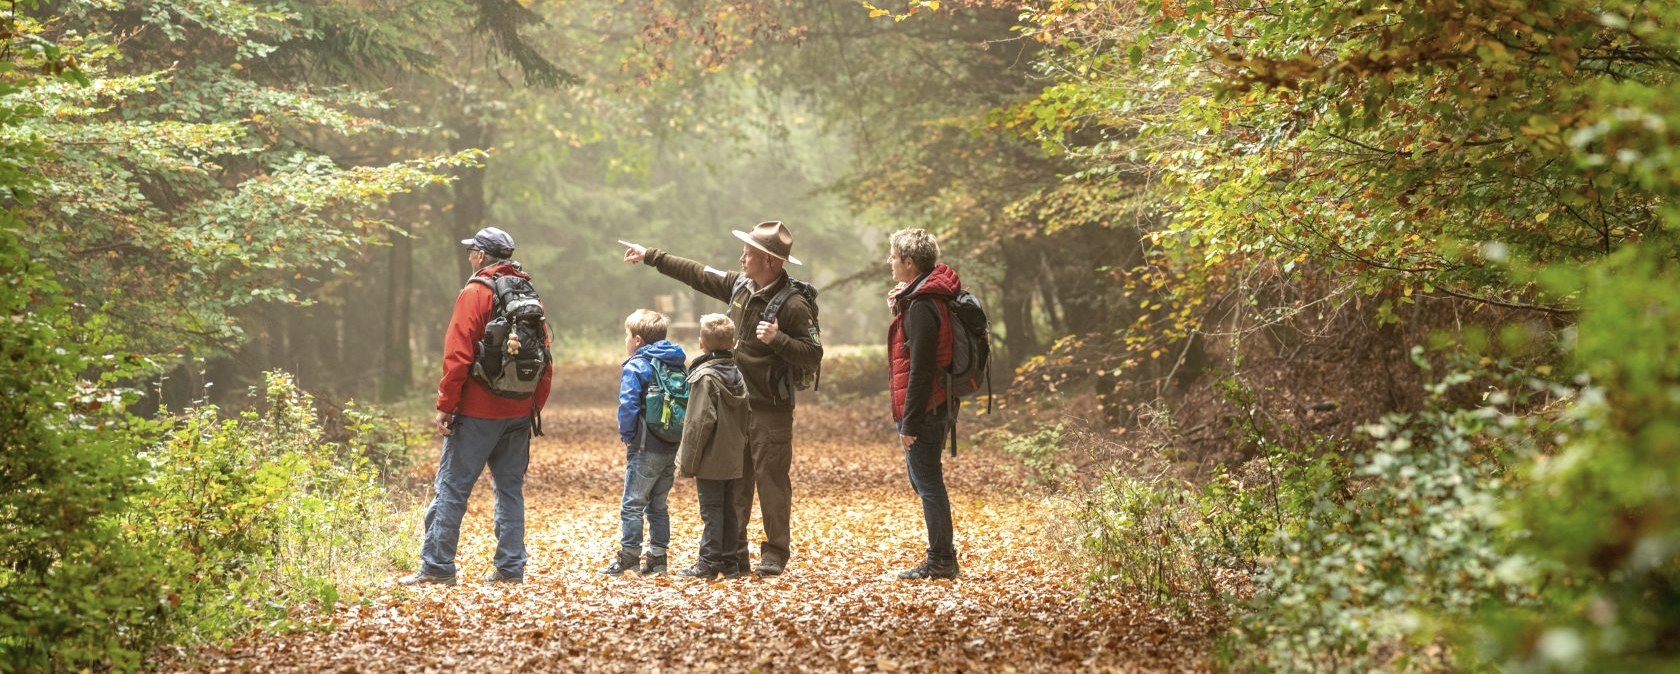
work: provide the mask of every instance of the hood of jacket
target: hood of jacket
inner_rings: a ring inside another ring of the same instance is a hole
[[[691,381],[707,373],[715,375],[733,395],[745,395],[745,382],[739,369],[729,352],[710,352],[697,359],[691,367],[689,376]]]
[[[960,279],[955,271],[944,263],[937,263],[933,269],[909,284],[898,284],[889,295],[894,299],[907,299],[924,295],[955,296],[962,288]]]
[[[646,357],[658,360],[668,365],[681,369],[686,361],[686,354],[680,346],[668,340],[660,340],[640,347],[632,358]]]

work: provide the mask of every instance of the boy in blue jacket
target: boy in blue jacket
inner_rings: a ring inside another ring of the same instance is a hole
[[[667,497],[673,484],[675,460],[680,438],[680,427],[663,439],[659,430],[650,428],[644,415],[649,386],[662,379],[661,375],[674,371],[680,381],[685,371],[685,354],[681,347],[667,340],[667,318],[660,313],[643,309],[632,313],[625,321],[627,358],[622,365],[618,412],[618,432],[626,447],[626,471],[621,503],[622,534],[617,558],[601,572],[615,576],[637,568],[642,556],[643,524],[646,519],[649,546],[645,565],[638,571],[643,575],[664,574],[667,569],[667,551],[670,533]]]

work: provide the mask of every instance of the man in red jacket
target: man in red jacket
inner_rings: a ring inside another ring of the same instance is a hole
[[[471,490],[486,465],[490,470],[496,497],[494,518],[497,546],[487,582],[522,583],[525,564],[523,482],[529,462],[529,447],[535,423],[548,397],[552,374],[552,362],[547,362],[533,397],[518,399],[498,396],[470,374],[477,346],[493,313],[496,298],[490,284],[469,280],[457,297],[445,338],[443,375],[439,385],[434,424],[444,439],[435,485],[435,496],[425,515],[425,535],[418,572],[398,582],[407,585],[427,583],[453,585],[456,581],[455,557],[461,522]],[[468,246],[475,279],[491,280],[506,275],[529,278],[511,258],[515,246],[509,234],[489,226],[461,244]]]
[[[897,285],[889,294],[893,315],[888,342],[892,411],[900,444],[903,448],[909,480],[921,500],[928,540],[925,562],[898,574],[899,579],[957,579],[959,568],[953,542],[953,524],[949,499],[943,477],[942,450],[948,429],[947,418],[956,411],[949,408],[943,374],[953,361],[952,317],[946,303],[963,288],[955,271],[938,261],[939,247],[932,235],[921,229],[906,229],[892,234],[887,262]]]

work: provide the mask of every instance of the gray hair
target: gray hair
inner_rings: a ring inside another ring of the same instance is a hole
[[[915,267],[918,272],[925,273],[931,270],[939,260],[939,246],[933,235],[923,229],[915,228],[901,230],[892,234],[889,241],[891,254],[901,259],[908,259]]]

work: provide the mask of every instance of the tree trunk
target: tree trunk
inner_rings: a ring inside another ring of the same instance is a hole
[[[1009,368],[1013,369],[1026,359],[1040,350],[1032,319],[1032,298],[1038,284],[1033,281],[1039,262],[1024,237],[1011,237],[1002,241],[1001,248],[1004,260],[1004,271],[1001,291],[1002,319]]]
[[[1036,253],[1041,271],[1039,293],[1044,312],[1054,334],[1064,335],[1069,333],[1068,323],[1065,319],[1066,308],[1061,303],[1062,287],[1055,271],[1050,264],[1044,247],[1040,246]]]
[[[483,225],[487,212],[487,201],[485,193],[485,170],[481,168],[463,168],[457,170],[453,189],[455,197],[453,208],[453,231],[452,242],[472,238]],[[458,152],[468,149],[488,147],[493,131],[481,120],[464,120],[456,129],[458,133],[452,144],[452,150]],[[456,255],[461,279],[471,276],[472,270],[465,254]]]
[[[399,400],[409,390],[413,368],[413,354],[410,341],[413,276],[412,270],[413,250],[412,239],[401,233],[393,233],[389,257],[389,268],[386,282],[387,294],[385,304],[385,328],[379,398],[387,403]]]

